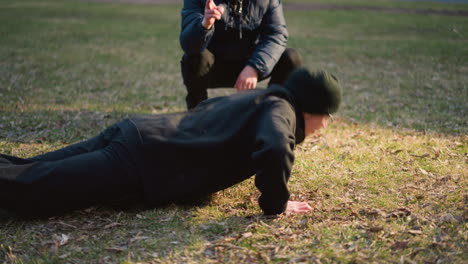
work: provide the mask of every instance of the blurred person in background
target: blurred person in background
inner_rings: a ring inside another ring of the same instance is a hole
[[[286,47],[288,35],[281,0],[184,0],[184,5],[181,13],[182,17],[180,43],[184,53],[181,63],[181,69],[184,83],[187,90],[186,103],[189,110],[207,98],[207,88],[234,87],[238,91],[242,91],[256,88],[258,82],[271,76],[269,84],[282,84],[291,71],[301,66],[301,59],[297,51]]]

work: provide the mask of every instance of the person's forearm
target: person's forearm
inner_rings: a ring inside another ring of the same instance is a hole
[[[213,27],[209,30],[204,29],[201,24],[201,18],[200,20],[196,20],[181,32],[180,37],[180,44],[183,50],[187,54],[194,54],[199,53],[205,49],[206,49],[210,41],[213,34]]]
[[[256,49],[248,61],[247,64],[253,67],[257,70],[259,78],[264,78],[270,74],[283,53],[286,49],[286,41],[281,42],[285,44],[278,44],[271,40],[264,40],[258,44]]]
[[[263,78],[269,75],[285,50],[288,38],[288,34],[281,4],[277,3],[265,16],[261,26],[261,36],[254,52],[248,61],[248,64],[256,68],[259,74],[259,78]]]
[[[261,117],[257,120],[257,130],[256,145],[261,146],[252,156],[257,168],[255,180],[255,185],[261,193],[259,200],[259,205],[265,214],[279,214],[285,211],[290,194],[287,185],[291,173],[292,165],[294,161],[294,150],[295,138],[293,132],[295,128],[295,114],[290,104],[283,100],[276,99],[275,103],[270,105],[264,112],[259,113]]]
[[[202,23],[204,16],[204,6],[199,6],[198,2],[194,1],[186,0],[184,3],[184,7],[182,10],[182,18],[180,38],[180,44],[183,50],[187,54],[194,54],[199,53],[205,49],[208,45],[214,32],[214,27],[212,27],[208,30],[203,27]]]
[[[271,157],[265,157],[264,166],[262,169],[258,170],[255,180],[255,185],[261,193],[261,195],[258,200],[259,205],[266,215],[282,214],[286,209],[290,194],[287,185],[288,180],[290,176],[290,171],[293,159],[293,154],[289,153],[283,155],[279,155],[273,150],[264,154]]]

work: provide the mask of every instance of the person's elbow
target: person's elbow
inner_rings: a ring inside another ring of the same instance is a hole
[[[288,32],[285,26],[279,25],[273,25],[265,32],[268,32],[264,35],[269,36],[270,36],[271,41],[272,41],[278,45],[282,46],[286,46],[289,36]]]
[[[194,38],[182,33],[179,40],[180,44],[181,47],[185,54],[191,55],[198,54],[202,52],[204,48],[203,44],[198,40],[194,39]]]

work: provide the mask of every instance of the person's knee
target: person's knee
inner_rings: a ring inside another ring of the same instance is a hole
[[[302,59],[299,53],[296,49],[291,48],[287,48],[282,55],[281,61],[282,60],[283,60],[285,64],[286,64],[293,68],[297,68],[302,66]]]
[[[283,53],[278,62],[274,68],[271,75],[271,79],[268,85],[275,84],[283,84],[290,72],[291,72],[298,68],[302,67],[302,60],[300,55],[297,50],[291,48],[287,48]]]
[[[212,53],[205,49],[205,50],[199,53],[193,54],[184,54],[181,61],[182,67],[182,71],[183,75],[191,75],[195,77],[200,77],[208,73],[214,63],[215,58]]]

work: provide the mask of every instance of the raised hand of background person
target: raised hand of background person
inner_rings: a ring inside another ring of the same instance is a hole
[[[258,78],[258,74],[255,68],[252,67],[248,65],[246,65],[239,75],[234,86],[237,90],[237,92],[251,89],[255,89],[257,84]]]
[[[213,0],[207,0],[205,6],[204,13],[204,17],[202,21],[202,25],[205,29],[209,29],[212,27],[216,20],[220,20],[222,15],[224,12],[224,7],[222,6],[217,7]]]
[[[312,207],[310,206],[308,202],[290,201],[288,201],[286,210],[285,211],[286,214],[307,213],[306,212],[312,211]]]

